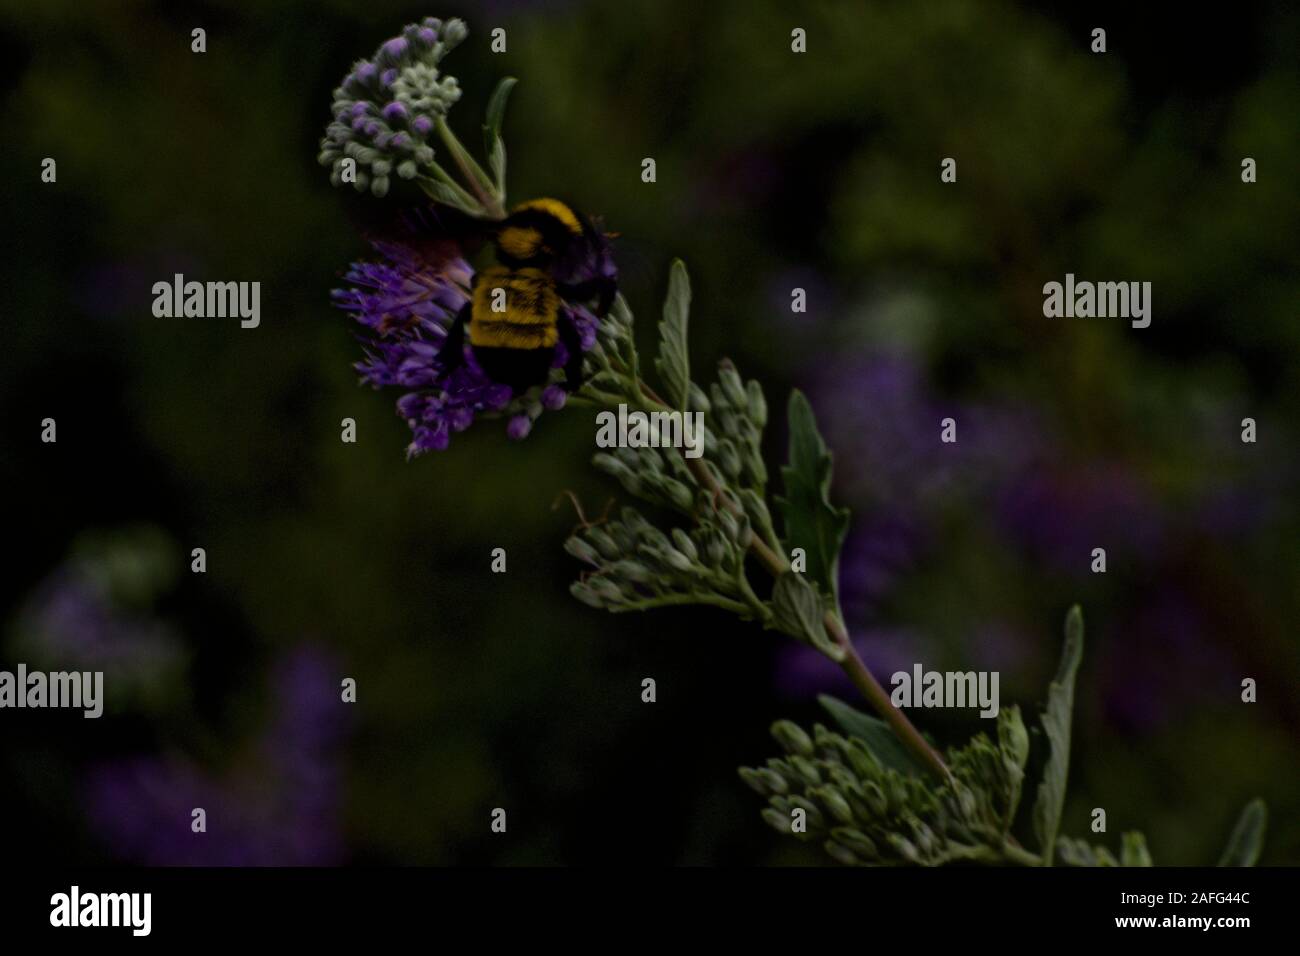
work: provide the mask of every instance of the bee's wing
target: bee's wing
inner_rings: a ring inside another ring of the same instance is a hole
[[[494,226],[448,207],[432,204],[408,208],[394,215],[382,226],[368,231],[367,238],[373,242],[396,242],[415,252],[429,268],[436,270],[450,260],[468,258],[475,254],[492,232]]]

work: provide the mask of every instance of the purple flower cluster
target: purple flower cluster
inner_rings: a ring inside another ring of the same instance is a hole
[[[144,756],[100,767],[90,775],[86,796],[90,826],[120,859],[147,865],[263,866],[337,864],[344,856],[340,826],[341,770],[335,756],[345,728],[334,667],[317,651],[303,647],[281,661],[272,683],[279,700],[274,719],[262,735],[251,763],[223,776],[214,774],[183,757]],[[200,807],[206,812],[206,833],[192,832],[192,811]]]
[[[352,159],[356,167],[355,189],[362,190],[368,186],[377,197],[387,193],[392,174],[411,180],[433,161],[434,153],[427,141],[437,122],[461,96],[456,78],[441,76],[437,67],[443,56],[468,35],[464,23],[456,19],[444,22],[431,17],[405,27],[401,34],[381,44],[372,59],[358,61],[333,94],[332,119],[321,142],[320,164],[332,167],[331,179],[336,186],[343,182],[344,160]]]
[[[134,618],[114,606],[101,584],[76,566],[61,567],[47,580],[25,610],[20,626],[22,645],[47,660],[56,660],[82,669],[109,670],[120,676],[169,671],[180,662],[179,645],[173,632],[164,625],[146,618]]]
[[[170,541],[146,529],[119,533],[98,541],[88,536],[83,545],[40,583],[15,616],[8,652],[16,659],[55,664],[59,667],[103,672],[115,692],[111,702],[115,710],[128,706],[151,708],[165,703],[179,685],[188,656],[175,630],[149,613],[152,601],[172,580],[166,563],[174,561]]]
[[[1123,609],[1116,621],[1113,633],[1138,638],[1125,641],[1122,648],[1102,658],[1097,682],[1106,718],[1127,731],[1149,732],[1195,711],[1205,698],[1231,701],[1239,691],[1240,664],[1229,650],[1216,644],[1203,599],[1189,590],[1189,581],[1174,579],[1178,572],[1168,568],[1164,574],[1151,576],[1154,588],[1132,607]]]
[[[1088,570],[1092,547],[1105,543],[1110,553],[1126,555],[1129,560],[1154,561],[1162,547],[1166,533],[1160,505],[1153,492],[1130,467],[1118,462],[1092,461],[1064,467],[1037,466],[1026,470],[1004,486],[995,511],[1012,540],[1038,561],[1081,578]]]
[[[1024,414],[999,405],[956,404],[934,396],[923,367],[904,352],[880,351],[830,362],[811,389],[815,405],[821,410],[828,444],[835,450],[837,475],[848,491],[867,494],[875,501],[909,509],[922,509],[939,495],[950,496],[959,490],[976,494],[1016,473],[1042,445],[1037,424]],[[939,441],[941,420],[951,417],[957,422],[958,440],[948,445]]]
[[[440,353],[458,313],[469,299],[474,271],[462,257],[433,261],[410,244],[398,241],[372,242],[385,261],[354,263],[345,276],[351,287],[332,291],[333,304],[350,312],[371,335],[364,338],[367,358],[356,365],[364,382],[376,388],[396,387],[408,390],[397,402],[398,413],[410,424],[413,434],[407,457],[448,447],[452,433],[467,430],[478,414],[508,415],[507,435],[517,441],[527,436],[541,411],[562,409],[568,396],[559,385],[547,384],[537,397],[514,395],[510,386],[493,381],[475,360],[472,349],[466,345],[461,363],[440,362]],[[584,353],[596,345],[598,318],[585,307],[565,303],[559,319],[571,327]],[[552,368],[562,368],[570,356],[562,341],[556,345]]]
[[[927,536],[917,520],[898,511],[885,508],[871,508],[855,516],[841,553],[839,579],[842,608],[851,622],[866,622],[871,620],[875,609],[905,575],[918,563],[927,544]]]
[[[1027,466],[1044,446],[1039,427],[1029,417],[999,405],[956,404],[939,400],[928,387],[924,369],[912,358],[901,352],[881,351],[830,362],[812,388],[828,442],[835,451],[837,484],[856,514],[842,555],[840,581],[844,609],[852,622],[869,622],[872,610],[927,549],[931,512],[964,494],[978,498],[1003,485]],[[959,441],[947,445],[939,441],[940,422],[949,416],[957,422]]]

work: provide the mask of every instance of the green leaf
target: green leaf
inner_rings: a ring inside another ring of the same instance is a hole
[[[785,497],[778,497],[777,502],[783,514],[787,555],[795,547],[803,548],[807,556],[807,573],[831,599],[838,611],[838,562],[840,550],[849,524],[849,509],[833,507],[829,499],[833,458],[818,430],[811,405],[801,391],[793,390],[788,403],[789,450],[788,464],[782,468]]]
[[[1005,827],[1009,830],[1015,818],[1022,796],[1025,767],[1029,751],[1029,738],[1018,707],[1013,705],[1001,708],[998,715],[998,744],[1003,763],[1003,771],[1008,785]]]
[[[1012,705],[1000,709],[997,718],[998,723],[997,734],[1000,749],[1009,766],[1023,772],[1029,754],[1029,737],[1020,714],[1019,707]]]
[[[1142,833],[1137,831],[1133,831],[1122,834],[1121,843],[1120,865],[1126,867],[1151,867],[1153,863],[1146,845],[1145,839]]]
[[[506,153],[503,139],[497,137],[489,151],[488,157],[489,167],[493,178],[496,191],[499,196],[505,196],[506,160]]]
[[[688,357],[687,327],[691,295],[688,275],[682,260],[674,260],[670,272],[668,290],[663,309],[663,318],[659,325],[660,341],[659,353],[655,365],[668,393],[669,400],[675,409],[685,412],[690,389],[690,377]]]
[[[844,702],[832,696],[823,694],[818,696],[819,703],[846,734],[860,739],[883,766],[894,769],[902,773],[925,777],[928,769],[897,738],[887,723],[873,716],[861,712]]]
[[[1040,844],[1044,866],[1051,864],[1066,792],[1071,740],[1071,728],[1075,678],[1082,655],[1084,631],[1081,609],[1076,605],[1069,612],[1066,619],[1064,648],[1056,676],[1048,690],[1047,707],[1042,716],[1042,724],[1050,744],[1050,754],[1038,792],[1033,812],[1034,829]]]
[[[493,153],[495,142],[500,139],[500,133],[507,101],[510,93],[517,80],[513,77],[504,77],[498,83],[490,99],[486,112],[485,122],[483,127],[485,139],[485,151],[490,157]]]
[[[1234,828],[1227,845],[1218,863],[1219,867],[1245,867],[1254,866],[1260,854],[1267,821],[1267,811],[1264,802],[1256,797],[1244,808]]]
[[[772,603],[775,624],[780,630],[812,646],[836,662],[843,661],[846,651],[827,634],[823,620],[824,614],[821,600],[815,589],[799,574],[788,572],[777,577],[773,590]]]
[[[1109,850],[1102,846],[1092,847],[1084,841],[1061,835],[1057,842],[1058,857],[1063,865],[1075,867],[1119,867],[1120,863]]]
[[[483,212],[482,207],[477,204],[469,205],[458,193],[443,182],[423,177],[419,182],[420,186],[433,200],[453,207],[475,217],[481,216]]]

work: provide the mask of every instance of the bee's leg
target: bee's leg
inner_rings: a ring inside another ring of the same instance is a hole
[[[557,324],[560,339],[564,344],[567,354],[567,359],[564,369],[564,387],[566,391],[572,393],[577,391],[582,385],[582,367],[584,355],[577,330],[572,321],[561,318]]]
[[[603,317],[608,313],[617,290],[617,281],[611,278],[595,278],[580,283],[562,284],[558,287],[562,297],[569,301],[587,303],[596,300],[594,310],[597,317]]]
[[[465,364],[464,347],[466,330],[472,314],[472,303],[467,301],[458,314],[445,339],[437,355],[437,364],[446,372],[451,372]]]
[[[597,316],[602,317],[608,314],[617,291],[617,281],[611,277],[594,280],[598,288]]]

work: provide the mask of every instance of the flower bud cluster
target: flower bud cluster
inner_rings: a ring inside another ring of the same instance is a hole
[[[432,164],[435,150],[427,143],[438,122],[462,94],[455,77],[441,75],[438,68],[443,57],[467,36],[466,24],[455,18],[444,22],[430,16],[383,43],[371,59],[358,61],[333,94],[332,119],[320,144],[319,163],[331,168],[331,181],[337,186],[345,181],[345,159],[355,161],[354,187],[360,192],[368,188],[376,196],[386,195],[392,175],[411,180]]]
[[[780,721],[772,726],[772,735],[785,753],[760,767],[740,768],[741,779],[768,801],[762,817],[777,831],[806,840],[819,840],[834,860],[850,865],[936,865],[963,860],[998,858],[1018,799],[1024,756],[1018,740],[1024,729],[1016,708],[1005,708],[1000,716],[999,745],[979,733],[963,749],[950,751],[951,780],[942,783],[923,775],[884,765],[863,739],[836,733],[819,724],[811,736],[791,721]],[[803,832],[795,827],[796,810],[803,810]]]
[[[564,547],[569,554],[595,568],[570,587],[574,596],[590,606],[615,612],[642,609],[669,604],[700,603],[744,604],[745,594],[739,582],[745,548],[736,540],[746,529],[744,520],[732,518],[729,524],[706,522],[698,525],[689,532],[681,528],[662,531],[632,507],[623,508],[618,519],[586,526],[569,538]]]
[[[723,360],[719,365],[718,381],[711,384],[707,393],[698,385],[691,383],[688,398],[690,410],[704,413],[706,425],[705,454],[716,465],[730,487],[754,489],[760,500],[768,478],[768,472],[761,453],[762,433],[767,421],[768,410],[760,385],[755,379],[745,383],[730,360]]]
[[[599,452],[592,459],[593,465],[599,470],[618,480],[629,494],[651,503],[690,514],[696,506],[696,493],[693,479],[681,455],[676,449],[647,447],[636,448],[620,447],[607,452]]]

